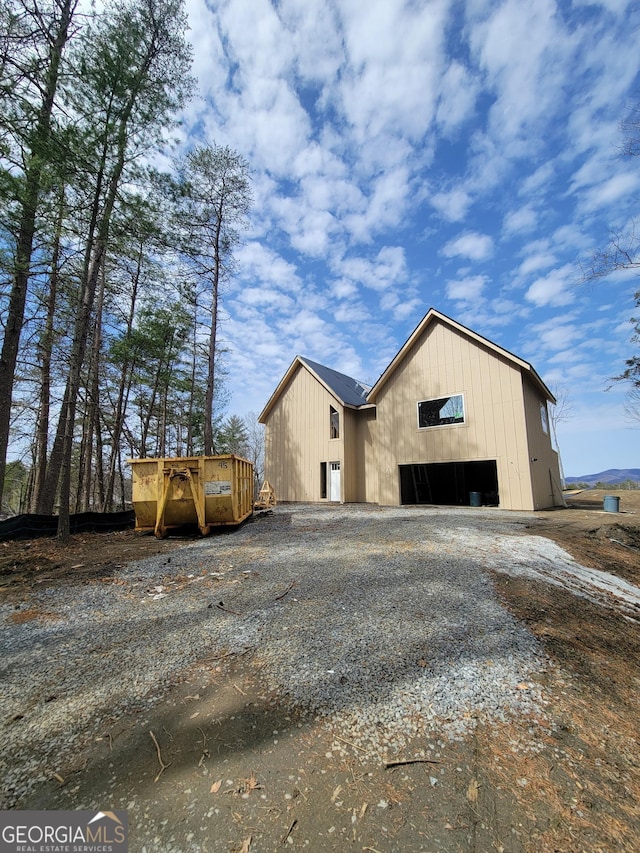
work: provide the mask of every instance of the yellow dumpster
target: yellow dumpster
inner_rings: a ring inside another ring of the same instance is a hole
[[[136,519],[136,530],[153,530],[157,538],[165,537],[169,529],[196,524],[203,535],[208,535],[212,526],[238,525],[253,512],[253,465],[245,459],[231,454],[216,456],[129,459],[132,470],[132,501]]]

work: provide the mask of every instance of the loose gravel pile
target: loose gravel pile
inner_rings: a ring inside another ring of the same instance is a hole
[[[513,548],[522,556],[524,542],[534,564],[537,539],[523,535],[531,516],[474,509],[283,506],[231,533],[202,540],[168,554],[129,565],[107,581],[33,592],[18,610],[6,604],[1,608],[3,748],[0,769],[3,785],[2,809],[12,807],[45,775],[51,775],[69,753],[96,735],[106,720],[152,707],[184,668],[204,658],[244,654],[267,690],[281,701],[319,715],[341,740],[379,757],[394,757],[414,735],[435,731],[450,738],[464,738],[478,716],[499,721],[521,714],[543,717],[544,701],[531,677],[547,665],[534,637],[498,603],[487,568],[508,571]]]

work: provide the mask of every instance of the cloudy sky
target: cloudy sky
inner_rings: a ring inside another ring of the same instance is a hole
[[[316,360],[372,385],[431,305],[532,363],[547,384],[571,403],[571,418],[557,426],[565,474],[581,475],[613,467],[640,467],[639,433],[625,415],[623,388],[606,391],[609,377],[620,373],[632,351],[630,322],[638,280],[623,274],[591,286],[581,283],[581,266],[594,248],[606,245],[611,227],[624,230],[639,211],[640,161],[622,157],[620,123],[640,93],[639,6],[625,0],[558,2],[551,0],[215,0],[187,0],[200,94],[185,119],[187,143],[207,141],[235,147],[251,165],[255,198],[250,227],[238,255],[238,276],[225,292],[222,335],[229,349],[230,413],[259,412],[296,354]]]

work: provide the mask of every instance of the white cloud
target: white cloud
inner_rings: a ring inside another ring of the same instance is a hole
[[[234,140],[234,144],[247,156],[254,168],[260,168],[277,177],[288,178],[291,173],[291,165],[301,151],[306,148],[311,130],[309,118],[295,94],[284,80],[264,79],[256,81],[250,78],[240,94],[228,92],[224,133]]]
[[[450,135],[463,123],[473,115],[475,107],[475,103],[479,90],[479,82],[473,78],[469,70],[457,60],[453,60],[444,73],[440,85],[440,101],[437,109],[436,120],[445,135]]]
[[[243,281],[257,281],[277,286],[284,290],[291,292],[299,292],[301,288],[301,282],[295,266],[261,243],[255,242],[248,242],[236,252],[241,277]]]
[[[354,239],[359,242],[371,242],[373,236],[393,226],[398,225],[409,203],[411,194],[409,170],[405,165],[379,176],[371,182],[371,190],[367,200],[366,208],[361,212],[355,212],[345,215],[344,222]]]
[[[525,316],[528,310],[520,304],[510,299],[503,297],[499,297],[499,298],[491,300],[491,309],[499,315],[503,315],[509,318],[520,317]]]
[[[518,271],[521,276],[526,276],[554,265],[557,261],[556,257],[550,252],[541,251],[543,252],[536,252],[528,256],[521,264]]]
[[[522,183],[519,190],[519,194],[527,196],[532,195],[549,184],[554,176],[555,170],[553,162],[547,161],[537,168],[535,172],[528,176]]]
[[[419,141],[429,128],[435,111],[438,83],[444,63],[444,36],[449,0],[435,0],[428,5],[391,3],[386,0],[369,0],[365,8],[359,0],[342,0],[339,6],[347,62],[343,68],[339,90],[340,106],[356,142],[372,137],[394,135],[402,128],[402,134],[413,141]]]
[[[357,283],[379,292],[386,291],[393,287],[405,283],[407,276],[406,261],[403,247],[381,247],[376,257],[372,260],[361,257],[344,258],[337,264],[342,277],[341,289],[344,293],[347,282]]]
[[[503,227],[506,234],[524,233],[533,231],[538,221],[538,216],[535,210],[529,205],[509,212],[504,218]]]
[[[409,299],[405,298],[401,300],[394,310],[393,314],[395,322],[403,322],[414,316],[418,309],[422,308],[423,304],[421,298],[415,297],[417,298]]]
[[[333,310],[333,316],[336,322],[348,324],[352,326],[355,324],[361,324],[366,321],[371,319],[369,310],[361,302],[351,301],[345,301],[336,304]]]
[[[187,5],[190,28],[188,34],[188,39],[193,48],[193,73],[197,77],[201,93],[206,96],[219,87],[221,78],[226,79],[227,73],[225,63],[224,51],[217,28],[215,15],[204,0],[188,0]],[[194,112],[202,109],[202,102],[195,101],[189,106],[189,110]]]
[[[573,323],[566,323],[563,318],[554,318],[544,323],[535,325],[531,329],[536,341],[536,345],[556,351],[563,351],[567,349],[571,346],[576,353],[575,344],[582,340],[585,334],[585,330]]]
[[[263,288],[243,288],[237,298],[239,302],[245,303],[248,305],[265,309],[277,310],[281,314],[287,313],[290,314],[295,305],[294,300],[290,297],[277,290],[261,287]]]
[[[552,233],[551,238],[555,247],[569,251],[572,253],[579,249],[584,249],[588,247],[588,241],[584,232],[578,223],[569,223],[569,224],[561,226]]]
[[[253,69],[251,76],[257,81],[277,77],[291,68],[295,55],[292,44],[278,17],[276,10],[269,0],[235,0],[218,5],[218,12],[223,28],[228,37],[225,43],[225,49],[237,63],[236,72],[243,78],[242,82],[246,86],[248,77],[246,73],[249,69]]]
[[[447,257],[453,257],[460,256],[479,261],[484,260],[490,257],[493,251],[493,242],[490,236],[473,232],[467,232],[446,243],[441,252]]]
[[[339,299],[349,298],[357,294],[358,290],[357,284],[352,279],[346,278],[341,278],[335,281],[334,281],[331,287],[333,295]]]
[[[472,200],[467,191],[459,187],[447,192],[441,192],[434,195],[429,200],[435,209],[440,213],[442,217],[449,221],[456,222],[464,219],[471,204]]]
[[[575,294],[572,289],[576,273],[573,265],[566,265],[550,272],[547,276],[539,278],[530,286],[525,295],[526,299],[539,307],[548,306],[563,306],[572,303],[575,299]]]
[[[324,0],[285,0],[277,5],[277,10],[295,53],[295,65],[297,72],[304,81],[314,83],[321,87],[334,80],[344,59],[344,50],[338,24],[337,12],[333,4]]]
[[[616,174],[597,184],[591,186],[587,192],[583,194],[579,201],[580,209],[599,212],[603,208],[610,206],[637,191],[640,186],[640,176],[637,172]]]
[[[473,302],[480,298],[488,280],[486,276],[482,275],[475,275],[455,281],[449,281],[446,286],[446,294],[448,299],[468,302]]]
[[[575,46],[574,41],[564,29],[553,0],[539,0],[535,3],[523,4],[518,0],[507,0],[491,10],[487,18],[471,20],[471,46],[475,57],[487,76],[487,84],[496,93],[496,100],[490,111],[490,131],[494,139],[500,139],[507,154],[516,140],[533,151],[537,140],[531,137],[531,129],[543,119],[547,120],[560,105],[556,97],[571,66]]]

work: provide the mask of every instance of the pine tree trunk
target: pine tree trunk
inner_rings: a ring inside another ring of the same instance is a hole
[[[102,507],[103,512],[111,511],[113,504],[113,494],[117,464],[121,454],[120,446],[131,384],[131,365],[127,359],[121,366],[121,375],[119,384],[117,401],[115,409],[113,427],[111,434],[111,451],[105,488],[105,497]],[[127,318],[126,339],[130,338],[133,328],[142,268],[143,247],[141,242],[138,254],[129,307],[129,313]]]
[[[51,118],[62,56],[75,6],[74,0],[64,0],[55,37],[51,39],[47,71],[42,92],[42,101],[29,151],[26,158],[25,186],[16,249],[14,274],[0,359],[0,507],[3,495],[7,452],[9,441],[11,408],[20,337],[23,325],[37,216],[46,149],[51,133]]]
[[[211,322],[208,346],[208,368],[205,404],[204,445],[204,454],[208,456],[215,453],[213,437],[213,414],[215,383],[215,362],[217,339],[219,289],[221,273],[221,264],[220,245],[223,217],[223,199],[221,199],[218,206],[216,227],[213,241],[214,259],[212,286]]]
[[[50,421],[51,369],[54,335],[54,323],[57,299],[61,232],[65,207],[65,187],[61,186],[60,196],[52,256],[45,326],[39,343],[40,357],[40,394],[34,459],[32,488],[30,498],[30,512],[37,512],[46,481],[49,428]]]
[[[93,484],[93,466],[98,464],[97,452],[93,454],[94,440],[97,436],[99,424],[99,375],[102,332],[102,316],[106,283],[105,265],[103,262],[97,301],[93,331],[92,347],[87,388],[85,431],[83,436],[84,456],[82,461],[80,486],[79,491],[79,510],[85,512],[90,510]]]
[[[139,88],[134,86],[127,105],[121,114],[117,139],[117,157],[110,177],[106,195],[97,230],[95,243],[87,252],[86,274],[83,278],[82,295],[74,327],[70,364],[70,372],[67,385],[69,390],[66,411],[60,415],[64,417],[63,448],[60,475],[60,505],[57,536],[60,540],[66,541],[70,534],[71,467],[77,400],[80,387],[81,369],[86,349],[90,317],[94,302],[99,276],[105,256],[111,219],[126,159],[128,137],[127,130],[129,120],[139,94]],[[141,71],[139,85],[144,76]]]

